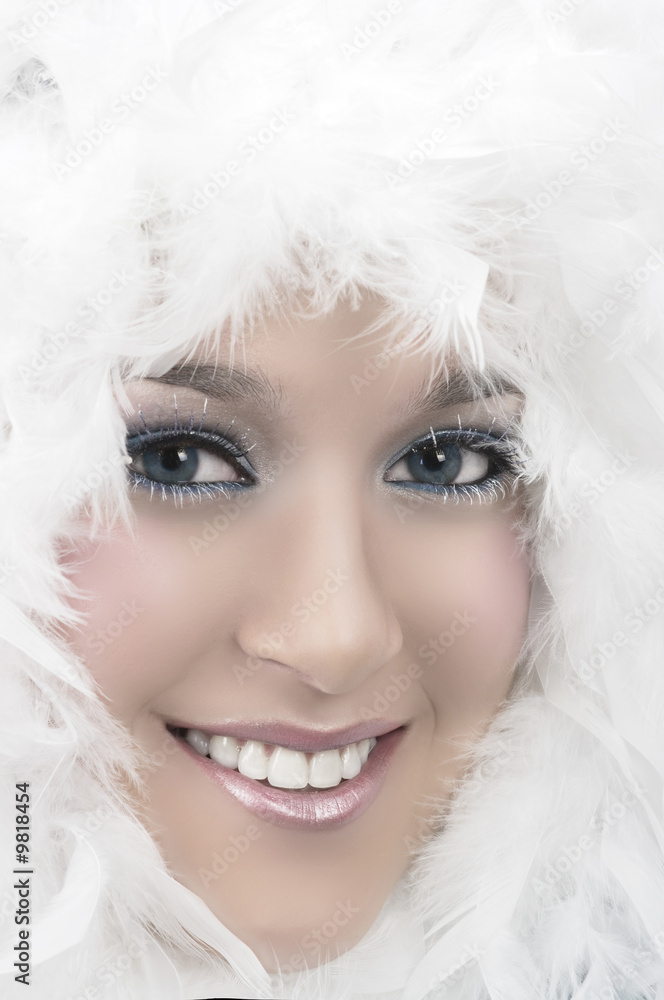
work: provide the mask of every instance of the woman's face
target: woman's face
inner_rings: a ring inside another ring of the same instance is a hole
[[[72,558],[75,582],[94,597],[86,629],[67,632],[70,643],[88,665],[115,715],[159,764],[146,772],[148,800],[136,806],[176,877],[200,896],[223,922],[252,948],[268,970],[316,965],[360,941],[412,859],[413,847],[433,831],[436,809],[462,771],[458,752],[481,734],[508,692],[524,635],[529,589],[529,562],[515,541],[519,499],[510,492],[506,429],[520,402],[512,393],[472,400],[458,377],[426,399],[429,358],[383,353],[375,338],[340,347],[340,342],[366,328],[377,312],[367,304],[357,312],[342,305],[327,319],[292,318],[257,329],[230,373],[226,343],[218,343],[218,370],[183,370],[160,379],[131,382],[126,388],[134,409],[128,418],[135,538],[121,529]],[[366,742],[376,737],[366,761]]]

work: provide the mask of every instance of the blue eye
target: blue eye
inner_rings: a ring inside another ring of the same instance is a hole
[[[158,449],[154,448],[146,450],[140,458],[147,476],[155,481],[182,482],[193,478],[200,464],[198,449],[190,446],[177,445]]]
[[[414,450],[410,451],[404,461],[414,479],[420,479],[433,485],[440,485],[453,483],[463,468],[464,462],[464,456],[460,447],[452,443],[447,443],[444,450],[431,448],[423,450]]]
[[[144,422],[144,430],[128,434],[126,445],[131,461],[128,470],[131,488],[137,490],[150,490],[150,499],[158,489],[163,499],[188,497],[195,500],[222,495],[229,497],[233,491],[257,486],[257,475],[245,457],[253,446],[244,449],[229,436],[230,426],[223,434],[202,428],[202,422],[195,430],[192,420],[187,428],[178,423],[177,413],[174,426],[151,429]],[[388,468],[385,481],[400,488],[430,491],[449,499],[489,499],[505,493],[505,485],[516,478],[521,464],[516,447],[504,433],[499,437],[484,431],[459,428],[435,431],[430,427],[430,433],[405,447]]]
[[[386,481],[406,488],[428,490],[456,498],[496,496],[499,491],[504,495],[506,482],[516,475],[518,463],[515,446],[504,438],[484,432],[467,429],[447,429],[429,434],[413,443],[397,457],[388,470]]]
[[[245,488],[254,484],[254,471],[245,458],[248,450],[242,451],[234,442],[210,431],[174,428],[141,431],[127,437],[126,448],[132,460],[128,468],[130,478],[134,489],[149,488],[152,494],[155,488],[160,488],[164,499],[168,495],[181,496],[188,495],[195,499],[220,493],[228,495],[232,489]]]

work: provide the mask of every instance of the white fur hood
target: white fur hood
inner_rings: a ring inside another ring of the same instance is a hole
[[[5,0],[0,17],[0,587],[1,753],[0,995],[35,1000],[281,996],[301,1000],[642,1000],[664,996],[664,628],[664,64],[664,13],[658,0],[207,0]],[[85,668],[56,637],[53,624],[78,620],[66,600],[73,587],[57,563],[58,546],[77,540],[82,507],[93,513],[93,528],[129,514],[122,459],[125,428],[113,394],[124,378],[163,373],[224,321],[236,341],[258,313],[306,295],[319,311],[363,288],[382,297],[401,339],[455,345],[471,363],[505,373],[524,390],[529,532],[536,572],[522,675],[513,697],[469,758],[470,774],[367,937],[339,960],[280,981],[188,890],[174,880],[116,788],[118,772],[136,773],[135,749],[92,691]],[[22,876],[16,856],[15,785],[28,781],[31,797],[30,990],[15,980]]]

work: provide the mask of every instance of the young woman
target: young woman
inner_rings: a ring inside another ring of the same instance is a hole
[[[661,268],[664,263],[659,111],[661,16],[645,1],[635,5],[396,2],[378,6],[246,0],[234,3],[27,6],[10,14],[2,119],[4,311],[2,346],[3,449],[2,588],[6,853],[0,970],[5,995],[72,998],[229,997],[644,1000],[664,990],[661,783],[663,549]]]

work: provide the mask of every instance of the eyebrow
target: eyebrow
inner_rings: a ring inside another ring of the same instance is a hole
[[[426,381],[411,393],[404,406],[400,411],[400,416],[409,418],[419,416],[431,409],[441,409],[449,407],[455,407],[500,395],[511,394],[523,397],[521,390],[506,379],[490,372],[483,373],[481,384],[475,382],[461,370],[454,370],[450,372],[442,371],[432,381],[430,387]]]
[[[182,364],[161,375],[153,377],[149,380],[176,387],[189,387],[219,401],[251,400],[261,405],[271,412],[279,411],[283,395],[281,385],[273,385],[260,369],[255,369],[251,372],[237,370],[223,364],[214,365],[202,364],[194,365]],[[522,396],[521,391],[516,386],[500,376],[485,375],[481,385],[474,383],[461,369],[449,372],[443,371],[434,378],[429,387],[426,381],[413,391],[404,405],[399,410],[399,416],[415,417],[429,410],[463,405],[484,398],[510,393]]]
[[[282,393],[280,386],[275,387],[259,369],[252,373],[239,371],[226,365],[188,365],[184,364],[172,369],[160,376],[153,377],[149,380],[176,387],[190,387],[218,401],[251,400],[271,411],[278,409]]]

